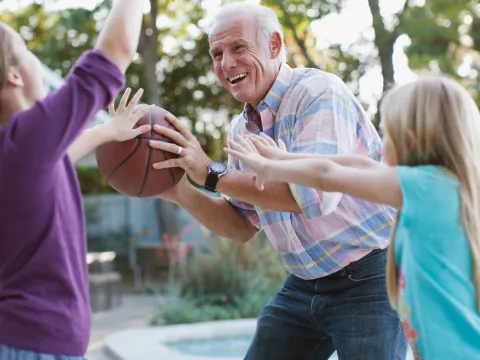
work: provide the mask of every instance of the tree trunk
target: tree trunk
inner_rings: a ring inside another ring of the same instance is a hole
[[[394,42],[389,41],[389,42],[383,44],[377,45],[378,48],[382,71],[383,81],[383,91],[384,93],[393,86],[395,82],[394,78],[393,55]]]
[[[156,67],[159,60],[158,55],[158,48],[159,34],[156,22],[158,14],[158,4],[157,0],[150,0],[150,14],[144,18],[138,49],[142,59],[141,72],[146,82],[145,97],[146,103],[161,106],[161,101],[159,85],[157,78]]]

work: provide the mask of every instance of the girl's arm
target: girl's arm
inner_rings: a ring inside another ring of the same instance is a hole
[[[399,210],[402,205],[402,196],[400,184],[395,168],[382,165],[369,168],[364,168],[345,166],[325,158],[315,156],[311,157],[285,160],[266,160],[262,167],[265,168],[258,172],[263,173],[269,178],[290,183],[295,183],[303,186],[316,188],[329,192],[340,192],[369,201],[389,205]],[[350,163],[349,157],[344,157],[345,163]]]
[[[366,156],[350,155],[323,154],[315,153],[294,153],[287,151],[285,143],[279,138],[279,146],[269,137],[263,133],[260,135],[248,134],[245,139],[243,138],[238,138],[237,140],[242,150],[251,149],[255,148],[261,155],[269,159],[276,160],[314,159],[325,159],[330,160],[340,165],[356,168],[385,168],[385,165]],[[229,141],[230,146],[235,149],[241,149],[233,141]]]
[[[385,165],[366,156],[350,155],[334,155],[307,153],[293,153],[285,152],[284,160],[307,159],[329,160],[337,164],[342,166],[360,169],[383,169],[389,167]]]

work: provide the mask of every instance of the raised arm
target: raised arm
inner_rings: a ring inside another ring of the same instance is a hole
[[[124,72],[132,60],[136,50],[140,33],[143,12],[142,7],[143,1],[133,0],[116,0],[106,22],[101,32],[94,50],[87,52],[79,59],[66,79],[66,83],[57,91],[48,95],[44,100],[39,101],[30,109],[26,111],[15,113],[9,122],[4,149],[15,152],[22,158],[22,163],[37,168],[44,168],[53,165],[66,155],[67,149],[82,131],[87,123],[102,109],[108,106],[124,85]]]
[[[143,1],[137,0],[115,0],[112,8],[104,27],[100,33],[96,43],[95,48],[103,52],[112,62],[116,64],[120,71],[125,72],[132,60],[137,50],[143,17]]]

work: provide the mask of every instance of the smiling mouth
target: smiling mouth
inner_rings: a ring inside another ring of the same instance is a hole
[[[232,84],[238,83],[239,82],[246,78],[248,74],[247,72],[241,74],[228,78],[228,81]]]

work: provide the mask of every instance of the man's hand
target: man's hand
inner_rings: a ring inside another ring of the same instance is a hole
[[[154,125],[154,131],[170,139],[173,143],[164,142],[164,141],[151,140],[150,145],[152,148],[170,152],[178,155],[178,158],[171,159],[153,164],[154,169],[160,169],[176,167],[180,167],[185,170],[186,174],[198,185],[203,186],[206,180],[208,172],[208,165],[213,162],[205,153],[197,139],[193,135],[176,117],[169,113],[164,117],[172,124],[177,131],[158,125]]]
[[[145,133],[151,130],[151,125],[143,125],[135,128],[136,123],[144,116],[154,109],[154,105],[145,105],[136,109],[135,108],[143,93],[143,89],[139,89],[132,99],[127,105],[131,89],[127,88],[124,93],[116,111],[113,103],[108,106],[109,114],[112,120],[102,125],[99,129],[105,137],[107,141],[120,141],[118,142],[129,140]]]

